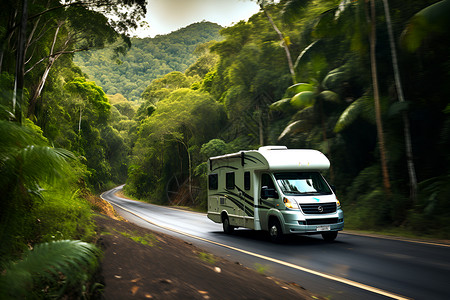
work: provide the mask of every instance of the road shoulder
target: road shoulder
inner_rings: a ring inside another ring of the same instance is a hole
[[[103,249],[104,254],[101,266],[101,273],[105,285],[104,294],[105,299],[124,299],[132,297],[147,299],[231,299],[235,298],[244,299],[319,299],[299,286],[265,276],[243,266],[212,255],[182,240],[143,228],[129,222],[114,220],[104,215],[95,215],[95,220],[99,237],[98,242]]]

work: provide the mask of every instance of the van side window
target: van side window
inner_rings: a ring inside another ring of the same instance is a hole
[[[244,172],[244,189],[246,190],[250,190],[251,186],[250,173],[251,172],[248,171]]]
[[[234,189],[235,187],[235,173],[233,172],[230,172],[226,173],[226,188],[229,189]]]
[[[208,177],[208,182],[209,190],[217,190],[218,188],[218,174],[209,174]]]
[[[272,189],[275,189],[275,186],[273,181],[269,174],[262,174],[261,181],[261,187],[265,186]]]

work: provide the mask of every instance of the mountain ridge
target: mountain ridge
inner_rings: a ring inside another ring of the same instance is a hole
[[[125,56],[121,55],[113,60],[113,48],[106,48],[83,53],[76,53],[74,61],[88,77],[104,89],[105,93],[110,95],[119,94],[132,101],[138,101],[145,88],[154,80],[174,71],[184,72],[189,66],[195,62],[198,56],[194,52],[198,45],[213,40],[221,41],[219,32],[223,27],[215,23],[203,21],[194,23],[165,35],[158,35],[152,38],[131,38],[132,45]]]

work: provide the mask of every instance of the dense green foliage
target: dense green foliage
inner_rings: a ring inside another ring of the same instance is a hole
[[[153,80],[173,71],[179,71],[183,72],[196,61],[197,56],[194,52],[198,44],[204,43],[213,40],[220,40],[219,31],[222,27],[214,23],[206,22],[200,23],[196,23],[166,35],[143,39],[135,38],[131,39],[132,45],[126,55],[115,56],[113,50],[109,48],[94,51],[78,53],[75,57],[75,63],[82,68],[84,72],[88,74],[90,79],[93,80],[104,89],[107,94],[121,94],[131,101],[135,101],[139,100],[143,91]]]
[[[128,149],[120,132],[131,127],[127,122],[134,116],[134,110],[125,99],[117,100],[111,105],[101,87],[91,81],[86,81],[82,72],[72,61],[74,53],[102,47],[110,43],[115,43],[115,51],[123,52],[127,47],[128,38],[123,34],[127,29],[136,27],[138,19],[145,14],[145,1],[105,1],[94,3],[90,1],[37,1],[5,1],[0,12],[0,238],[0,299],[25,298],[29,299],[56,298],[88,298],[95,287],[92,283],[93,266],[98,260],[96,246],[73,240],[92,241],[95,226],[92,220],[91,193],[104,188],[112,182],[122,182],[126,179]],[[113,22],[98,11],[105,13],[120,13]],[[28,3],[27,9],[22,8],[22,3]]]
[[[311,0],[307,1],[286,0],[274,5],[264,6],[264,10],[249,19],[221,31],[224,40],[211,45],[204,55],[214,58],[198,78],[188,71],[184,75],[173,73],[149,85],[143,94],[143,102],[137,116],[140,121],[126,188],[132,194],[164,203],[172,190],[175,176],[180,196],[202,207],[205,203],[204,177],[206,157],[271,144],[282,144],[292,148],[314,148],[322,151],[331,159],[332,168],[326,175],[336,187],[347,216],[346,225],[351,228],[370,229],[396,227],[447,236],[450,204],[447,197],[449,153],[449,94],[450,64],[448,35],[443,24],[448,20],[448,1],[439,2],[438,10],[429,11],[437,1],[389,1],[394,39],[405,101],[399,102],[383,1],[376,1],[373,12],[368,1]],[[179,103],[170,104],[174,95],[187,94],[189,86],[194,91],[200,91],[205,98],[214,99],[224,110],[227,119],[210,118],[208,128],[221,127],[212,134],[194,138],[195,134],[182,120],[191,114],[191,110],[180,111]],[[418,182],[418,197],[414,196],[405,147],[405,118],[409,121],[415,174]],[[288,63],[287,50],[292,58],[292,69]],[[382,168],[384,161],[387,167],[386,174]],[[376,78],[372,71],[377,67]],[[202,193],[195,192],[200,186]],[[370,18],[374,12],[377,19]]]
[[[37,249],[50,249],[53,241],[76,239],[87,241],[94,235],[87,195],[126,181],[127,192],[145,200],[166,204],[187,204],[206,209],[206,161],[208,157],[271,144],[282,144],[292,148],[314,148],[322,151],[331,159],[332,169],[324,175],[336,186],[346,214],[346,228],[372,229],[399,228],[448,238],[450,213],[449,189],[450,103],[450,47],[448,35],[449,0],[389,1],[394,38],[405,101],[401,103],[395,78],[383,1],[285,0],[268,6],[245,22],[240,22],[217,33],[220,26],[206,22],[198,23],[164,37],[131,40],[133,45],[125,57],[130,40],[121,33],[146,11],[143,1],[101,1],[103,12],[124,12],[115,23],[90,7],[91,1],[79,1],[62,9],[58,0],[29,2],[27,22],[21,23],[22,4],[11,1],[0,13],[0,187],[0,270],[4,270],[30,246],[47,242]],[[413,197],[405,146],[405,115],[409,121],[414,163],[418,183],[418,197]],[[108,44],[108,50],[85,52],[86,59],[77,58],[83,70],[73,62],[75,53],[101,48]],[[384,151],[378,130],[381,120],[384,130]],[[388,177],[384,177],[383,160],[388,166]],[[389,180],[390,189],[386,188],[382,178]],[[62,287],[65,282],[57,281],[55,288]],[[25,29],[24,36],[18,35],[21,27]],[[372,12],[369,3],[377,3]],[[95,81],[87,80],[86,71]],[[376,12],[376,22],[369,17]]]

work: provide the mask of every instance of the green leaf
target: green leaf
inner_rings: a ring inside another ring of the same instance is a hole
[[[272,110],[277,111],[288,112],[294,108],[290,105],[291,98],[285,98],[271,104],[269,108]]]
[[[36,129],[19,125],[14,122],[0,121],[0,160],[2,163],[2,171],[0,174],[0,188],[5,192],[13,189],[13,185],[8,185],[8,182],[20,183],[33,194],[39,195],[39,185],[43,183],[53,183],[55,179],[62,178],[70,173],[68,161],[76,157],[68,150],[50,147],[45,145],[45,141]]]
[[[340,98],[338,94],[332,91],[326,90],[327,91],[322,91],[318,96],[317,95],[318,99],[328,102],[340,103]]]
[[[284,22],[293,22],[297,20],[301,17],[303,11],[306,9],[308,2],[303,0],[290,0],[285,3],[281,12],[281,16]]]
[[[299,133],[305,133],[310,131],[315,126],[314,117],[314,109],[311,105],[311,107],[306,108],[299,111],[293,116],[292,121],[283,131],[278,138],[279,141],[285,137]]]
[[[308,91],[314,91],[314,89],[315,89],[313,85],[308,83],[298,83],[288,87],[288,89],[286,91],[286,96],[288,97],[292,97],[297,94],[301,92]]]
[[[314,92],[310,91],[305,91],[297,94],[290,100],[290,104],[296,109],[300,109],[312,106],[314,104],[315,94]]]
[[[396,101],[398,102],[393,103],[389,108],[388,114],[390,117],[398,115],[400,113],[409,109],[409,102],[403,101],[404,102],[400,102]]]
[[[310,126],[309,126],[308,122],[304,120],[298,120],[288,125],[283,131],[278,138],[279,141],[283,139],[284,137],[298,133],[302,132],[306,132],[312,127]]]
[[[340,83],[342,80],[342,78],[347,74],[343,71],[340,71],[340,68],[339,68],[329,72],[324,79],[322,83],[323,87],[326,89],[333,89],[337,87]]]
[[[402,43],[405,48],[412,52],[416,51],[419,47],[424,39],[434,33],[443,33],[445,34],[450,26],[450,0],[443,0],[427,7],[415,14],[410,20],[402,34]]]
[[[444,110],[444,113],[449,114],[450,112],[450,104],[448,104]]]
[[[336,133],[340,132],[353,123],[357,118],[362,117],[368,121],[373,122],[373,118],[374,113],[373,102],[372,98],[371,98],[366,95],[355,101],[346,108],[339,118],[335,126],[334,130]]]
[[[309,58],[310,55],[309,54],[312,47],[313,49],[314,45],[316,45],[319,40],[317,40],[313,42],[304,49],[303,50],[299,55],[296,60],[294,64],[294,69],[297,69],[301,62],[305,59]],[[316,46],[315,48],[317,48]]]

